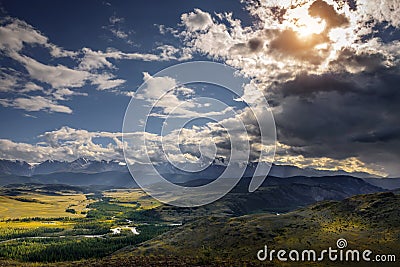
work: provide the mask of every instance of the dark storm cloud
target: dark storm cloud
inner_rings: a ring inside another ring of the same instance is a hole
[[[295,79],[279,86],[279,89],[278,89],[283,96],[291,96],[296,95],[303,96],[307,96],[324,91],[325,92],[335,91],[341,93],[348,93],[356,90],[352,81],[344,78],[349,75],[342,75],[345,77],[340,77],[340,75],[327,74],[321,75],[310,75],[306,73],[303,73],[298,75]]]
[[[355,142],[366,143],[371,143],[386,142],[390,142],[394,140],[400,140],[400,128],[387,128],[389,129],[378,130],[380,131],[375,131],[370,133],[362,134],[351,139]]]
[[[336,92],[342,94],[347,94],[351,93],[372,95],[380,98],[391,97],[399,92],[395,88],[399,73],[399,67],[387,67],[389,59],[386,55],[380,53],[364,52],[358,53],[354,49],[347,48],[338,52],[338,56],[336,60],[330,62],[330,66],[333,71],[322,74],[309,74],[305,72],[299,74],[292,80],[282,84],[278,84],[273,89],[283,96],[311,96],[323,92]],[[352,74],[349,70],[352,70],[358,74]]]
[[[290,153],[307,157],[327,157],[335,159],[345,159],[351,157],[357,157],[367,163],[385,163],[385,166],[396,166],[400,159],[400,133],[399,129],[400,121],[400,72],[398,67],[382,68],[374,72],[363,72],[356,74],[348,74],[344,75],[327,74],[315,76],[305,74],[288,83],[276,86],[269,95],[279,105],[274,114],[278,131],[278,140],[282,143],[291,147]]]
[[[385,63],[388,59],[387,56],[380,53],[372,53],[364,52],[358,53],[353,49],[349,48],[345,48],[340,51],[336,60],[330,62],[330,65],[337,70],[341,70],[350,68],[357,69],[361,69],[366,72],[373,72],[385,68]]]

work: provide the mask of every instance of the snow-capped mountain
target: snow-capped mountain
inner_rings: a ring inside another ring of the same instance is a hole
[[[18,161],[0,160],[0,186],[10,184],[23,183],[64,184],[80,186],[96,185],[116,187],[137,187],[136,183],[129,172],[125,163],[116,160],[108,161],[97,161],[84,158],[80,158],[72,162],[54,161],[47,160],[39,164],[31,165],[22,161]],[[199,172],[186,172],[176,167],[169,163],[159,163],[154,166],[161,175],[166,179],[174,183],[189,186],[197,186],[205,184],[219,177],[226,169],[226,163],[220,159],[216,159],[210,166]],[[332,171],[323,171],[310,168],[299,168],[294,166],[280,165],[273,165],[269,174],[270,179],[287,178],[282,180],[299,179],[314,179],[306,177],[315,177],[315,179],[326,178],[330,181],[336,178],[331,176],[344,177],[351,176],[361,178],[370,178],[371,175],[364,173],[351,173]],[[134,164],[131,168],[135,169],[133,176],[144,177],[149,176],[148,167],[138,164]],[[258,165],[257,163],[249,163],[246,167],[243,177],[250,179]],[[233,174],[240,175],[242,169],[238,166],[234,166]],[[151,183],[152,177],[151,176],[145,179]],[[390,181],[390,187],[396,187],[397,185],[392,185],[392,181]],[[373,181],[381,179],[364,179]],[[384,180],[394,180],[392,179],[382,179]]]
[[[123,172],[129,172],[125,163],[117,160],[108,161],[102,160],[103,161],[90,160],[86,158],[79,158],[72,162],[47,160],[39,164],[31,165],[23,161],[0,160],[0,175],[6,175],[8,174],[22,176],[30,176],[44,174],[67,172],[76,173],[100,173],[112,171]],[[202,171],[193,173],[183,171],[169,163],[160,163],[155,165],[157,171],[168,179],[174,182],[184,182],[195,179],[215,179],[224,172],[226,165],[224,161],[220,159],[215,159],[213,163]],[[349,175],[360,178],[369,178],[374,177],[367,173],[349,173],[342,171],[332,171],[318,170],[311,168],[303,168],[287,165],[277,165],[273,164],[269,176],[282,178],[298,176],[314,177],[344,175]],[[243,177],[251,177],[257,167],[257,163],[249,163],[246,167]],[[140,164],[136,164],[132,167],[140,168]]]
[[[0,160],[0,175],[3,174],[10,174],[24,176],[29,176],[32,172],[32,166],[24,161],[20,161]]]
[[[111,171],[127,171],[126,165],[116,160],[110,161],[104,161],[106,160],[98,161],[90,160],[86,158],[79,158],[74,161],[70,162],[52,161],[46,161],[36,165],[33,169],[32,175],[41,174],[45,174],[61,172],[71,172],[75,173],[79,172],[86,173],[97,173]]]
[[[23,161],[18,161],[0,160],[0,174],[9,174],[23,176],[29,176],[43,174],[47,174],[64,172],[81,173],[99,173],[103,172],[114,171],[127,172],[126,164],[122,162],[114,160],[112,161],[104,161],[106,160],[99,161],[91,160],[84,158],[79,158],[71,162],[51,160],[47,160],[39,164],[31,165]]]

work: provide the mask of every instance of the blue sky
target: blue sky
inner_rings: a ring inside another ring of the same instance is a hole
[[[334,170],[362,171],[385,176],[399,176],[400,127],[398,101],[400,26],[398,1],[343,1],[339,0],[291,1],[186,1],[148,1],[34,1],[1,1],[0,48],[0,116],[2,123],[0,130],[0,158],[37,162],[49,159],[70,160],[82,156],[97,159],[122,159],[121,136],[123,116],[131,98],[146,77],[151,77],[164,68],[180,63],[196,60],[208,60],[225,63],[251,78],[268,101],[276,122],[277,139],[275,163]],[[249,129],[256,127],[244,104],[233,100],[231,95],[210,87],[203,88],[193,85],[170,96],[174,103],[193,103],[194,96],[215,94],[222,100],[243,114],[238,116]],[[199,141],[196,137],[216,134],[221,155],[226,157],[225,142],[218,125],[199,120],[196,130],[189,123],[186,139],[188,144],[187,156],[197,155],[198,151],[191,151],[190,147]],[[255,151],[260,148],[256,131],[250,132],[250,141]],[[155,131],[162,120],[158,119],[150,127]],[[165,102],[159,111],[166,112],[170,108]],[[153,143],[159,142],[156,136],[151,136]],[[185,99],[178,93],[189,92]]]
[[[144,1],[131,1],[111,3],[98,1],[73,2],[60,2],[56,4],[50,1],[29,2],[9,1],[2,1],[3,15],[19,19],[31,25],[49,39],[50,42],[70,51],[78,51],[84,48],[89,48],[94,51],[104,51],[108,48],[114,48],[120,51],[142,53],[157,53],[157,47],[164,45],[179,46],[179,39],[170,36],[160,34],[157,24],[171,27],[176,26],[180,21],[180,15],[197,7],[214,12],[222,12],[238,10],[246,20],[246,13],[242,11],[243,7],[240,3],[232,1],[220,1],[217,5],[211,1],[189,1],[171,5],[165,1],[153,1],[151,5]],[[33,143],[38,141],[33,138],[44,132],[60,128],[66,125],[78,129],[82,128],[91,131],[107,131],[116,132],[121,130],[123,115],[130,98],[112,93],[95,91],[94,86],[83,86],[78,90],[89,96],[73,96],[71,100],[65,102],[72,110],[73,114],[67,114],[55,112],[49,113],[44,111],[30,112],[24,110],[12,109],[0,106],[0,114],[2,121],[7,121],[7,127],[2,127],[0,131],[0,137],[20,141]],[[113,62],[118,67],[112,73],[126,82],[117,89],[123,91],[133,91],[143,82],[142,72],[155,73],[179,61],[174,60],[151,62],[145,62],[138,60],[119,60]],[[40,61],[55,65],[60,63],[72,68],[76,66],[76,62],[65,58],[55,59],[50,57],[48,51],[40,47],[24,47],[25,53]],[[2,66],[14,66],[20,69],[22,68],[10,59],[2,57]],[[113,34],[111,30],[121,31],[127,34],[127,38],[119,38]],[[113,25],[112,19],[120,20]],[[196,55],[198,59],[207,58]],[[36,117],[27,117],[26,114]]]

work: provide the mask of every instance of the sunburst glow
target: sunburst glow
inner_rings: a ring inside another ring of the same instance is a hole
[[[325,29],[326,27],[326,23],[324,20],[311,18],[312,17],[303,17],[305,18],[300,18],[293,26],[293,30],[294,30],[302,37],[306,37],[310,36],[314,34],[318,34],[322,33]]]
[[[310,36],[314,34],[321,34],[326,28],[326,23],[323,19],[310,16],[308,11],[309,5],[304,5],[293,9],[289,10],[286,15],[285,22],[283,23],[285,27],[290,28],[299,34],[300,37],[306,37]]]

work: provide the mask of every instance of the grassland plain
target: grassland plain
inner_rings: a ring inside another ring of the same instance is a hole
[[[84,214],[87,210],[87,206],[94,201],[87,199],[84,194],[66,194],[53,196],[35,193],[31,194],[24,194],[23,197],[19,196],[0,196],[0,218],[5,219],[27,218],[38,217],[44,218],[65,217],[84,217]],[[68,209],[76,211],[73,213],[67,211]]]
[[[59,262],[93,258],[101,258],[124,247],[137,244],[150,239],[170,229],[172,226],[146,214],[147,210],[153,206],[157,206],[157,202],[152,202],[144,195],[136,191],[132,192],[127,191],[117,192],[123,196],[119,198],[108,197],[108,193],[99,191],[89,192],[87,190],[56,185],[51,186],[35,185],[17,185],[13,187],[1,188],[1,203],[9,205],[0,212],[0,266],[21,265],[33,266],[47,265],[53,262]],[[119,234],[113,234],[110,230],[118,227],[123,228]]]

